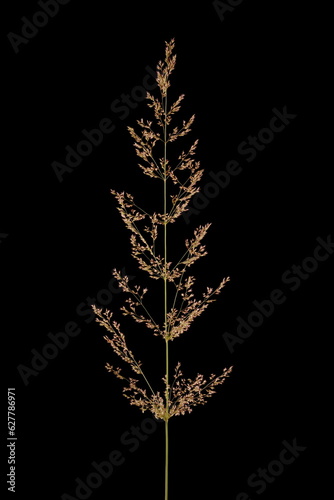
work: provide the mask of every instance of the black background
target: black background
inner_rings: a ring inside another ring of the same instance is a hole
[[[16,387],[17,409],[17,498],[60,499],[64,492],[75,497],[76,477],[84,481],[93,470],[91,463],[105,461],[112,450],[119,449],[126,460],[89,498],[164,498],[164,430],[162,422],[134,452],[120,442],[121,435],[151,416],[131,407],[121,393],[122,384],[104,369],[104,363],[116,361],[97,324],[77,309],[107,288],[114,266],[137,278],[132,282],[152,284],[130,256],[128,234],[121,221],[109,188],[131,192],[144,204],[157,198],[157,183],[142,175],[126,127],[152,115],[142,100],[125,120],[110,109],[112,102],[142,84],[148,64],[152,69],[164,55],[164,40],[176,39],[177,66],[172,79],[171,95],[187,94],[178,119],[197,114],[193,130],[182,146],[199,137],[198,157],[205,171],[202,187],[210,180],[209,172],[221,172],[229,160],[238,160],[243,169],[199,214],[175,225],[173,251],[182,250],[183,242],[198,224],[213,223],[206,240],[208,254],[192,268],[198,279],[197,293],[228,275],[232,279],[219,297],[182,337],[171,344],[171,362],[182,361],[185,377],[219,372],[226,366],[235,365],[231,376],[205,406],[196,407],[192,414],[170,420],[170,499],[205,497],[234,500],[244,490],[252,498],[303,498],[308,492],[321,499],[326,474],[318,475],[316,466],[325,469],[327,460],[322,444],[328,437],[324,425],[327,412],[325,352],[329,349],[332,296],[329,284],[333,255],[293,291],[281,280],[283,273],[312,255],[319,236],[325,240],[330,233],[330,164],[322,159],[326,129],[318,113],[323,92],[316,84],[322,64],[320,46],[314,33],[325,14],[291,2],[245,0],[221,21],[211,2],[126,2],[122,3],[69,1],[53,19],[15,53],[6,35],[10,32],[21,34],[23,15],[31,20],[40,7],[33,1],[9,3],[3,31],[4,53],[4,138],[1,177],[1,308],[5,386],[1,399],[6,400],[6,387]],[[236,333],[238,315],[245,319],[255,308],[252,301],[268,299],[274,288],[281,288],[287,300],[231,354],[223,338],[223,332]],[[83,139],[82,130],[96,128],[102,118],[111,118],[116,129],[59,182],[51,163],[65,161],[65,146],[75,147]],[[131,345],[158,386],[164,371],[164,343],[142,329],[123,321]],[[40,352],[49,343],[48,332],[59,333],[72,320],[81,331],[47,366],[24,382],[17,369],[19,365],[31,366],[32,348]],[[285,441],[295,440],[307,449],[260,495],[246,483],[249,476],[278,457]],[[275,109],[285,108],[297,116],[251,163],[238,153],[239,144],[268,125]],[[121,321],[118,311],[125,297],[114,292],[109,306]],[[3,448],[7,433],[2,430]]]

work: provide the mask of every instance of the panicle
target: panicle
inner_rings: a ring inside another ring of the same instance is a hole
[[[157,62],[156,79],[160,93],[160,99],[148,92],[146,98],[147,104],[154,116],[152,120],[137,119],[138,131],[129,126],[128,131],[133,140],[136,154],[140,159],[139,167],[146,176],[163,181],[165,187],[168,181],[171,188],[164,200],[163,212],[155,211],[151,213],[146,209],[140,207],[132,194],[125,191],[118,192],[112,188],[111,192],[117,201],[117,207],[125,226],[130,232],[131,255],[137,261],[139,269],[147,273],[152,280],[163,280],[166,287],[174,288],[174,300],[166,308],[163,323],[159,324],[155,314],[149,311],[147,304],[148,288],[130,284],[129,277],[114,268],[113,275],[121,291],[127,294],[126,302],[119,308],[122,314],[143,325],[156,336],[162,337],[166,342],[173,340],[189,330],[194,320],[203,313],[210,303],[215,300],[230,278],[223,278],[216,288],[207,287],[200,297],[196,297],[194,291],[195,277],[187,274],[189,267],[194,265],[198,259],[208,254],[203,241],[212,223],[207,223],[196,228],[192,237],[185,240],[185,250],[178,262],[174,264],[158,252],[160,231],[165,230],[168,224],[173,223],[187,210],[191,199],[199,190],[199,183],[204,173],[195,157],[198,138],[172,160],[166,157],[167,146],[190,132],[195,119],[195,114],[178,125],[171,125],[185,97],[183,93],[167,107],[167,92],[171,84],[170,77],[175,68],[176,56],[173,52],[175,45],[175,38],[165,44],[165,60]],[[154,391],[143,371],[142,362],[137,359],[128,345],[119,323],[113,320],[113,312],[92,305],[96,320],[110,334],[103,336],[115,353],[146,385],[143,389],[138,379],[123,373],[122,369],[107,363],[106,369],[125,384],[123,394],[131,404],[137,406],[142,412],[149,411],[157,418],[167,420],[171,417],[191,412],[194,406],[205,403],[210,396],[216,392],[215,388],[224,382],[233,368],[225,368],[220,376],[211,374],[208,380],[200,373],[193,379],[183,377],[180,361],[176,365],[172,385],[167,379],[166,374],[163,380],[164,390]]]

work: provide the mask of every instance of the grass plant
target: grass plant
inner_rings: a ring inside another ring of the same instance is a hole
[[[148,288],[138,285],[130,286],[128,277],[114,268],[113,274],[122,290],[129,296],[121,308],[122,315],[131,317],[135,322],[143,324],[165,343],[165,359],[160,361],[166,367],[160,391],[145,375],[143,364],[131,350],[119,323],[113,319],[113,312],[93,306],[97,322],[110,333],[104,337],[127,368],[124,374],[123,368],[106,363],[106,368],[124,383],[123,395],[143,412],[150,412],[165,423],[165,480],[164,499],[168,500],[168,480],[169,446],[168,421],[172,417],[189,413],[194,406],[205,403],[216,391],[216,387],[224,382],[233,368],[225,368],[220,375],[211,374],[207,377],[198,373],[195,378],[185,378],[179,361],[171,372],[169,355],[170,343],[190,329],[193,322],[216,298],[230,278],[223,278],[215,288],[207,287],[198,299],[193,290],[196,278],[188,272],[193,264],[207,253],[203,240],[211,224],[207,223],[194,229],[192,237],[185,240],[184,252],[176,263],[169,260],[168,251],[170,247],[169,228],[186,211],[192,198],[199,190],[198,184],[203,174],[199,161],[194,160],[198,139],[172,158],[168,156],[172,143],[189,133],[196,115],[175,126],[173,122],[185,96],[181,94],[176,100],[170,103],[169,92],[171,75],[176,65],[175,39],[165,44],[165,58],[157,63],[156,74],[157,87],[161,94],[157,97],[147,92],[146,102],[153,116],[152,120],[137,120],[138,130],[128,127],[137,155],[140,159],[139,166],[143,173],[157,181],[157,188],[161,193],[161,211],[150,213],[136,204],[134,196],[124,191],[118,192],[111,190],[117,202],[118,210],[126,227],[130,232],[131,254],[136,259],[139,269],[147,273],[150,279],[161,282],[159,289],[161,297],[161,321],[157,312],[151,311],[147,297]]]

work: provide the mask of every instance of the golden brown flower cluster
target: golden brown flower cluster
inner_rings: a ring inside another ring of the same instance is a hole
[[[161,336],[167,344],[188,330],[195,318],[199,316],[217,296],[228,281],[228,277],[221,280],[215,288],[207,287],[200,298],[196,298],[193,289],[195,277],[187,274],[188,269],[201,257],[207,254],[206,248],[202,241],[211,225],[207,224],[200,226],[194,230],[193,237],[185,240],[185,250],[178,262],[174,264],[167,259],[167,224],[175,222],[178,217],[187,210],[190,200],[199,190],[198,184],[203,174],[200,163],[194,160],[198,139],[186,151],[182,151],[174,162],[167,159],[167,145],[190,133],[195,116],[183,121],[181,126],[171,126],[171,122],[178,111],[184,98],[183,93],[169,107],[167,101],[167,92],[170,86],[170,76],[175,67],[176,57],[173,53],[175,43],[173,38],[166,46],[164,61],[159,61],[157,68],[157,81],[160,92],[160,99],[147,92],[147,105],[153,110],[155,121],[138,120],[139,132],[135,131],[132,127],[127,127],[134,142],[136,153],[140,160],[139,166],[145,175],[163,181],[164,197],[163,212],[150,213],[138,206],[131,193],[111,191],[118,203],[118,209],[125,225],[130,231],[131,254],[137,260],[139,269],[148,273],[149,277],[163,282],[165,311],[163,325],[159,323],[150,313],[145,302],[145,295],[149,289],[138,286],[130,286],[128,278],[114,268],[113,274],[122,290],[128,294],[125,304],[121,309],[123,315],[132,317],[135,322],[143,324],[157,336]],[[205,403],[207,398],[213,394],[217,385],[222,384],[231,371],[232,367],[226,369],[218,376],[211,374],[208,381],[199,373],[194,380],[183,378],[179,362],[175,368],[173,384],[169,385],[168,366],[164,379],[164,394],[154,391],[143,372],[141,362],[136,360],[132,352],[127,346],[125,337],[116,321],[111,321],[112,313],[92,306],[96,315],[96,321],[113,335],[104,337],[119,357],[137,374],[143,377],[150,391],[139,387],[139,380],[124,376],[120,368],[107,364],[107,369],[128,384],[123,390],[131,405],[136,405],[143,411],[150,411],[157,417],[167,421],[170,417],[190,412],[193,406]],[[164,250],[163,255],[157,251],[160,232],[163,232]],[[167,192],[167,182],[172,188]]]
[[[160,392],[154,392],[147,380],[141,368],[142,364],[140,361],[136,361],[131,351],[127,346],[124,334],[120,330],[119,325],[116,321],[111,322],[112,313],[109,311],[103,311],[94,305],[93,309],[97,317],[97,322],[113,334],[112,338],[104,337],[111,346],[116,354],[131,367],[134,372],[144,377],[152,394],[147,395],[147,390],[138,386],[139,380],[131,377],[127,377],[123,376],[119,367],[115,368],[107,362],[106,366],[107,370],[112,373],[118,378],[129,383],[123,389],[124,396],[130,400],[130,404],[139,407],[142,412],[149,411],[157,418],[165,420],[177,415],[183,415],[192,411],[192,407],[201,404],[205,404],[207,398],[216,392],[214,388],[218,385],[223,383],[230,373],[233,367],[225,368],[222,374],[218,376],[211,374],[208,381],[199,373],[194,380],[182,378],[181,363],[178,362],[175,369],[172,386],[166,379],[166,375],[163,379],[165,386],[165,399],[161,396]],[[168,392],[168,410],[166,406],[166,392]]]

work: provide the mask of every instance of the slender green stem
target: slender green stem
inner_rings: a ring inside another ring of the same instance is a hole
[[[168,443],[168,420],[169,419],[165,420],[165,500],[168,500]]]
[[[169,361],[168,340],[167,336],[168,332],[167,317],[167,222],[166,218],[167,208],[167,170],[166,166],[167,162],[167,94],[166,94],[164,103],[165,107],[164,112],[165,116],[164,133],[164,214],[165,218],[164,223],[164,285],[164,310],[165,332],[166,363],[166,388],[165,392],[166,404],[165,427],[165,500],[168,500],[168,463],[169,457],[168,455],[169,447],[168,438],[169,440],[168,431],[169,407],[169,393],[168,389],[169,381]]]

